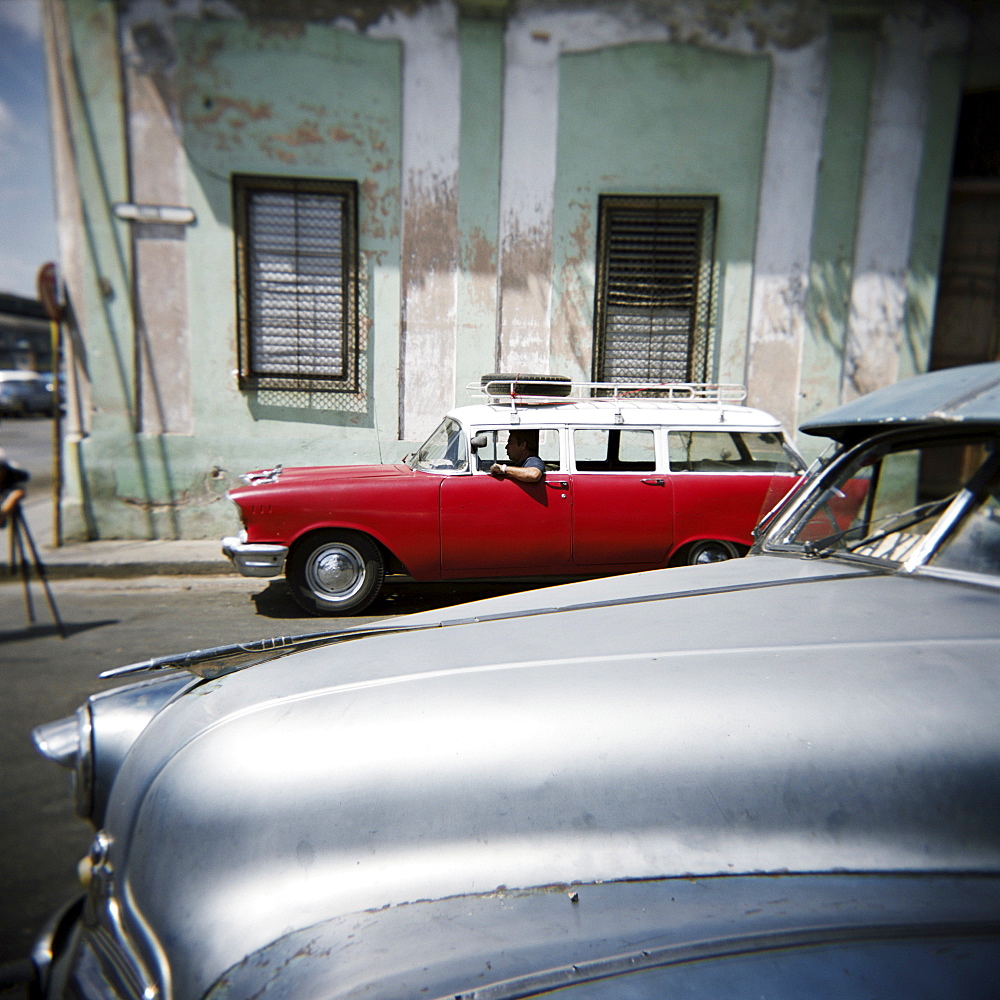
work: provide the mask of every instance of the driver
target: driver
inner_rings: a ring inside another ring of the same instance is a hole
[[[545,468],[543,461],[538,457],[538,430],[519,430],[509,431],[506,449],[511,464],[494,463],[489,470],[492,475],[528,484],[541,482],[544,478]]]

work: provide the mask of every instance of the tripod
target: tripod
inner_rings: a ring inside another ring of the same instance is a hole
[[[21,507],[21,501],[25,495],[22,489],[17,488],[10,491],[0,504],[0,526],[5,524],[10,528],[9,545],[9,564],[11,575],[20,573],[23,582],[27,617],[30,624],[36,621],[30,586],[30,572],[32,564],[43,589],[60,637],[65,639],[65,631],[52,595],[41,559]],[[28,558],[29,553],[31,560],[30,566]]]

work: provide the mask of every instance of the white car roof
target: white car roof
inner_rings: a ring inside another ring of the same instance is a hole
[[[561,376],[493,375],[466,387],[477,403],[452,409],[446,414],[467,426],[478,428],[512,426],[531,428],[605,426],[609,424],[693,429],[722,427],[752,431],[776,432],[784,430],[779,420],[767,412],[743,405],[746,395],[745,386],[720,383],[639,383],[573,382]]]

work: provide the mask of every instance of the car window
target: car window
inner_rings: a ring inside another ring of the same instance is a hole
[[[452,472],[466,471],[468,467],[468,456],[467,443],[461,425],[452,418],[446,418],[408,461],[409,467],[425,471]]]
[[[787,447],[782,435],[776,432],[757,432],[722,430],[676,430],[668,433],[670,467],[672,471],[699,472],[800,472],[802,467],[797,455]]]
[[[577,471],[621,471],[650,472],[656,470],[655,438],[654,431],[647,429],[615,428],[611,429],[593,428],[579,428],[573,431],[574,465]]]
[[[980,499],[973,505],[968,488],[983,476],[978,471],[995,460],[982,444],[970,442],[931,442],[889,450],[884,447],[859,456],[835,477],[795,519],[783,540],[804,546],[809,555],[852,554],[902,563],[946,515],[953,518],[957,500],[970,507],[953,538],[945,542],[935,560],[937,565],[967,569],[979,565],[981,571],[996,573],[1000,557],[1000,524],[997,512],[997,487],[986,491],[976,486]]]
[[[494,462],[503,463],[509,462],[506,447],[509,431],[505,429],[488,429],[473,431],[473,437],[485,436],[487,440],[486,445],[477,449],[476,454],[477,465],[480,471],[488,470]],[[545,465],[546,471],[559,471],[561,466],[559,430],[554,428],[538,428],[538,453]]]

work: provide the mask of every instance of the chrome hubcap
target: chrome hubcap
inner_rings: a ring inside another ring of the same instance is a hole
[[[316,593],[326,599],[343,600],[352,596],[358,591],[364,581],[365,569],[364,564],[358,552],[349,546],[337,545],[324,548],[313,555],[306,568],[306,575],[310,588]]]
[[[692,563],[698,565],[730,560],[733,556],[730,552],[722,546],[716,545],[703,547],[698,553]]]

